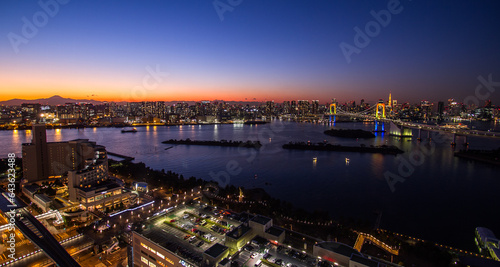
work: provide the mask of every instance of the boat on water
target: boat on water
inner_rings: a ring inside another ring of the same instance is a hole
[[[350,159],[349,158],[345,158],[346,165],[349,165]]]
[[[122,129],[121,132],[123,133],[127,133],[132,132],[133,133],[137,132],[137,129],[135,128],[127,130],[126,129]]]
[[[317,157],[314,157],[313,160],[313,162],[316,162],[317,161]]]
[[[165,150],[167,150],[173,148],[173,146],[172,146],[165,148]]]

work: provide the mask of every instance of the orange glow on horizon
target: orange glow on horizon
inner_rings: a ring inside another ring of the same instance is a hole
[[[6,93],[2,93],[0,96],[0,101],[5,101],[15,99],[21,99],[29,101],[40,99],[46,99],[56,95],[58,95],[64,98],[68,98],[78,100],[91,100],[105,102],[130,102],[153,101],[163,101],[167,102],[176,101],[192,101],[197,102],[205,100],[213,101],[213,100],[236,101],[251,102],[255,101],[259,102],[271,100],[277,101],[278,98],[266,97],[249,98],[244,96],[220,94],[196,94],[184,93],[186,94],[148,96],[139,98],[140,97],[135,97],[131,98],[127,97],[123,98],[110,94],[101,94],[101,96],[96,96],[81,94],[67,94],[55,91],[51,93],[44,92],[40,93],[39,91],[36,93],[27,93],[21,94],[14,92],[10,94]],[[290,101],[294,99],[286,99]]]
[[[92,100],[106,102],[129,102],[152,101],[189,101],[216,100],[233,101],[252,102],[254,101],[261,102],[273,100],[276,102],[281,102],[287,100],[292,100],[303,99],[300,95],[292,96],[282,95],[279,89],[267,88],[263,89],[241,88],[230,90],[213,90],[205,88],[201,89],[180,88],[175,90],[158,89],[149,91],[139,87],[128,90],[121,90],[117,88],[95,90],[91,90],[97,93],[89,93],[79,88],[71,89],[49,88],[45,89],[29,87],[12,90],[7,90],[3,85],[2,92],[0,96],[0,101],[4,101],[14,99],[19,99],[32,100],[49,98],[55,95],[58,95],[64,98],[69,98],[77,100]]]
[[[149,88],[143,84],[144,72],[132,73],[106,70],[91,66],[74,69],[62,64],[49,66],[37,64],[31,66],[22,68],[9,68],[0,66],[0,77],[3,81],[0,85],[0,101],[15,99],[24,99],[28,100],[43,99],[58,95],[64,98],[69,98],[77,100],[90,100],[112,102],[168,101],[197,101],[206,100],[243,101],[250,102],[255,101],[262,102],[272,100],[279,102],[290,100],[306,99],[310,100],[317,99],[329,99],[326,94],[331,88],[315,88],[325,92],[324,96],[314,96],[307,90],[303,90],[309,85],[301,84],[293,84],[281,81],[272,83],[256,80],[247,81],[242,79],[216,80],[204,77],[186,77],[173,75]]]

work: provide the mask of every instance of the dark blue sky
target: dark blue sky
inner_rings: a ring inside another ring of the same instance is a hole
[[[269,100],[318,99],[325,102],[333,98],[343,101],[364,99],[372,101],[388,97],[389,92],[400,102],[417,102],[424,99],[435,101],[455,98],[460,102],[468,96],[474,96],[479,76],[487,77],[491,73],[493,81],[500,81],[500,15],[500,1],[399,1],[400,13],[391,15],[391,21],[371,38],[370,44],[351,55],[349,64],[339,46],[342,42],[354,46],[355,27],[365,30],[365,25],[374,19],[370,12],[387,10],[389,1],[374,1],[220,0],[214,2],[223,5],[242,2],[220,17],[212,1],[70,1],[66,4],[58,4],[58,11],[43,22],[43,8],[35,1],[8,0],[0,2],[0,57],[1,99],[46,97],[56,94],[68,97],[88,97],[105,100],[194,100],[209,99],[242,100]],[[168,73],[153,88],[140,90],[148,66]],[[36,13],[41,21],[36,35],[25,38],[22,31],[25,16],[31,24]],[[500,87],[488,97],[496,104],[500,103]],[[14,44],[13,37],[24,38],[24,42]],[[42,3],[58,3],[53,0],[41,0]]]

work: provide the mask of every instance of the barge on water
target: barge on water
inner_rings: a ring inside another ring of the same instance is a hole
[[[122,129],[121,132],[124,133],[136,133],[137,131],[137,129],[135,128],[131,129]]]

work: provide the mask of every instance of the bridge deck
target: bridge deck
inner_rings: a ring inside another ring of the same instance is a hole
[[[50,258],[59,266],[80,266],[69,254],[51,234],[39,221],[28,212],[24,209],[18,209],[18,218],[15,222],[15,224],[22,233],[31,241],[35,244]]]
[[[397,256],[399,254],[399,250],[391,247],[383,242],[379,240],[371,235],[363,233],[359,233],[354,246],[354,249],[360,252],[365,241],[368,240],[378,247],[392,254]]]
[[[470,136],[490,138],[500,138],[500,133],[496,132],[483,131],[471,129],[449,128],[438,126],[418,123],[410,122],[404,122],[400,120],[397,120],[385,118],[377,118],[373,116],[361,114],[345,112],[337,112],[337,114],[324,114],[330,116],[346,116],[380,121],[385,122],[392,122],[399,126],[414,129],[419,129],[427,131],[443,132],[457,135],[466,136]]]

